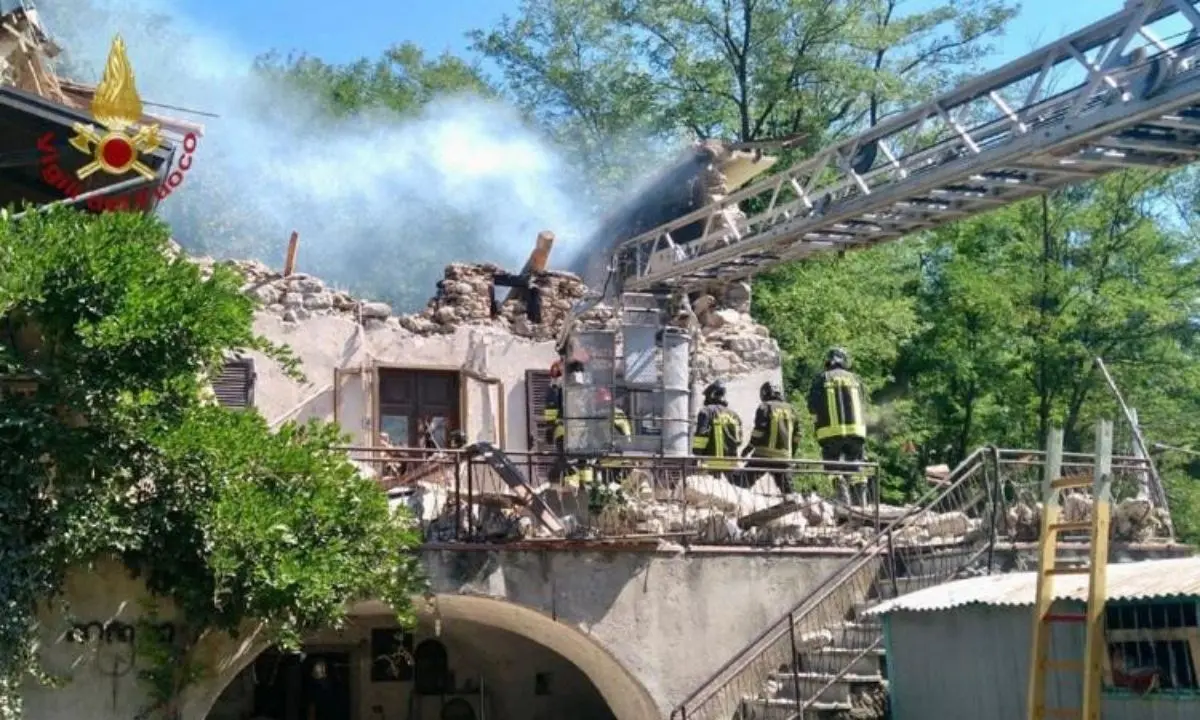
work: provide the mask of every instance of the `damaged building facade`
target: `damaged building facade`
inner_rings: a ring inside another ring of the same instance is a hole
[[[349,438],[346,453],[385,488],[393,504],[411,509],[427,542],[421,551],[431,588],[418,602],[417,627],[397,628],[388,608],[373,601],[354,606],[348,626],[308,637],[302,657],[280,655],[253,629],[236,639],[214,638],[205,651],[212,672],[185,693],[181,720],[368,720],[434,718],[649,720],[686,706],[706,720],[779,718],[810,697],[809,714],[820,718],[887,718],[889,674],[882,625],[866,608],[962,576],[1020,569],[1033,560],[1041,509],[1034,498],[1043,457],[1034,452],[989,449],[930,476],[911,506],[838,507],[811,491],[785,503],[766,474],[736,487],[729,475],[706,472],[690,456],[690,432],[701,389],[717,377],[727,382],[731,407],[748,425],[763,382],[782,380],[780,348],[750,315],[750,286],[741,282],[701,288],[678,306],[645,295],[635,303],[588,295],[602,284],[607,267],[583,261],[570,273],[552,269],[553,235],[543,232],[522,269],[463,262],[447,266],[423,311],[409,314],[330,286],[314,275],[248,261],[227,261],[244,277],[243,291],[257,301],[256,332],[293,350],[306,380],[298,383],[260,354],[231,358],[212,386],[218,403],[258,410],[273,424],[318,419],[337,422]],[[129,720],[145,706],[131,634],[147,592],[123,567],[102,564],[72,573],[65,590],[74,616],[45,615],[41,650],[48,667],[70,679],[63,688],[30,687],[25,697],[29,720]],[[599,371],[596,386],[612,386],[639,443],[614,466],[596,465],[601,497],[548,481],[555,458],[542,413],[567,322]],[[631,236],[724,198],[774,162],[755,150],[700,142],[603,225],[588,246],[610,250]],[[24,135],[10,133],[11,151],[35,149],[37,138],[86,120],[91,89],[57,79],[28,62],[26,46],[9,44],[0,116]],[[1130,560],[1191,552],[1174,544],[1166,511],[1140,496],[1117,498],[1114,559]],[[63,199],[30,164],[0,167],[0,191],[41,204]],[[177,140],[162,147],[151,164],[161,185],[190,126],[156,118]],[[1146,460],[1120,457],[1115,470],[1144,485]],[[795,459],[796,474],[823,477],[821,463]],[[679,244],[710,235],[694,224],[673,234]],[[1085,518],[1091,506],[1082,498],[1072,501],[1071,518]],[[34,32],[23,3],[9,19]],[[1090,457],[1076,456],[1063,466],[1074,472],[1089,467]],[[735,228],[741,217],[732,210],[716,221]]]

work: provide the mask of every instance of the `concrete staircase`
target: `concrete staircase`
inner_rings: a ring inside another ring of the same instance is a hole
[[[887,599],[930,587],[947,581],[946,564],[962,566],[971,562],[978,553],[974,547],[960,547],[940,553],[936,556],[912,555],[899,564],[896,576],[885,575],[875,582],[864,596],[855,600],[844,620],[805,634],[804,642],[798,645],[794,665],[781,667],[768,678],[759,697],[744,700],[735,720],[885,720],[889,717],[887,660],[883,644],[881,620],[864,614],[867,609]],[[797,714],[800,706],[804,707],[803,716]]]

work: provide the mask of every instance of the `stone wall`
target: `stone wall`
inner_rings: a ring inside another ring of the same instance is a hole
[[[394,327],[422,336],[454,333],[458,327],[480,326],[536,341],[551,341],[557,336],[572,307],[585,297],[587,289],[576,274],[554,271],[536,272],[530,281],[541,291],[541,321],[536,323],[529,318],[527,304],[519,291],[493,285],[495,277],[506,272],[493,264],[454,263],[447,266],[427,307],[417,313],[395,314],[389,304],[356,298],[346,291],[327,286],[320,278],[301,272],[286,276],[257,261],[220,261],[238,271],[246,280],[242,290],[259,301],[266,312],[292,324],[317,316],[334,315],[361,322],[369,329]],[[750,285],[738,282],[719,293],[703,293],[694,306],[699,324],[693,366],[695,382],[703,385],[717,378],[726,378],[780,366],[780,350],[767,329],[750,318]],[[613,326],[616,319],[612,308],[601,305],[582,315],[579,320],[584,327]],[[204,268],[212,267],[214,260],[202,257],[195,260]],[[497,314],[492,314],[492,296],[497,300]]]

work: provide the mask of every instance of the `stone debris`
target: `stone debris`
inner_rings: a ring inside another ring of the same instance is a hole
[[[699,475],[688,477],[676,487],[654,487],[647,475],[634,472],[622,480],[577,493],[547,484],[535,489],[550,506],[557,508],[570,538],[609,538],[625,536],[678,539],[707,544],[732,543],[775,546],[862,547],[876,534],[872,523],[838,518],[833,506],[815,493],[794,498],[800,509],[758,527],[741,529],[737,519],[780,502],[781,498],[766,474],[751,488],[738,488],[719,476]],[[465,497],[456,498],[451,486],[431,476],[392,491],[393,502],[405,505],[424,530],[427,541],[448,542],[467,537],[494,541],[552,537],[525,508],[516,504],[510,490],[501,487],[476,490],[476,503],[470,505]],[[951,544],[971,540],[980,530],[980,521],[958,512],[926,513],[894,536],[897,545]]]
[[[304,273],[283,274],[255,260],[214,260],[210,258],[192,258],[207,276],[217,263],[236,270],[245,280],[241,290],[257,300],[263,310],[289,322],[300,322],[314,316],[335,315],[362,322],[367,329],[396,326],[417,335],[449,334],[463,326],[485,326],[535,341],[554,341],[573,306],[584,298],[587,290],[578,275],[550,270],[533,273],[531,281],[541,292],[540,322],[532,322],[523,293],[493,284],[497,275],[506,271],[493,264],[452,263],[445,268],[442,279],[436,283],[436,293],[421,312],[397,315],[389,304],[356,298],[346,291],[327,286],[320,278]],[[734,283],[722,291],[718,302],[712,293],[702,297],[696,313],[699,325],[693,366],[698,382],[706,383],[718,377],[736,376],[758,369],[779,367],[781,353],[766,327],[755,322],[750,315],[750,287],[744,283]],[[583,328],[615,328],[616,312],[602,303],[577,318]],[[492,315],[492,296],[497,300],[496,315]]]
[[[1154,508],[1151,502],[1145,499],[1129,498],[1115,502],[1113,507],[1111,531],[1113,539],[1125,542],[1146,542],[1169,536],[1170,528],[1168,514],[1161,508]],[[1043,504],[1023,499],[1008,509],[1006,518],[1007,530],[1014,540],[1021,542],[1035,542],[1039,537]],[[1067,491],[1063,499],[1062,521],[1067,522],[1087,522],[1091,520],[1093,500],[1088,493]],[[1082,537],[1083,533],[1074,533],[1066,536],[1068,540],[1073,536]]]

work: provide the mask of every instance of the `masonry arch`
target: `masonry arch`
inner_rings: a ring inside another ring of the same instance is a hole
[[[662,713],[645,687],[602,645],[575,628],[555,620],[536,610],[503,600],[477,595],[448,594],[435,596],[432,604],[444,623],[457,619],[490,626],[519,635],[547,648],[569,661],[591,680],[617,720],[644,720],[661,717]]]
[[[444,594],[415,599],[418,614],[424,622],[437,621],[449,628],[458,621],[512,633],[549,650],[576,667],[592,684],[617,720],[646,720],[663,716],[653,698],[642,684],[603,646],[577,629],[530,608],[503,600],[475,595]],[[244,639],[210,666],[214,671],[208,678],[185,691],[181,720],[206,720],[223,692],[269,645],[261,636],[251,636]],[[389,613],[386,604],[372,601],[358,604],[351,611],[352,616],[379,616]]]

